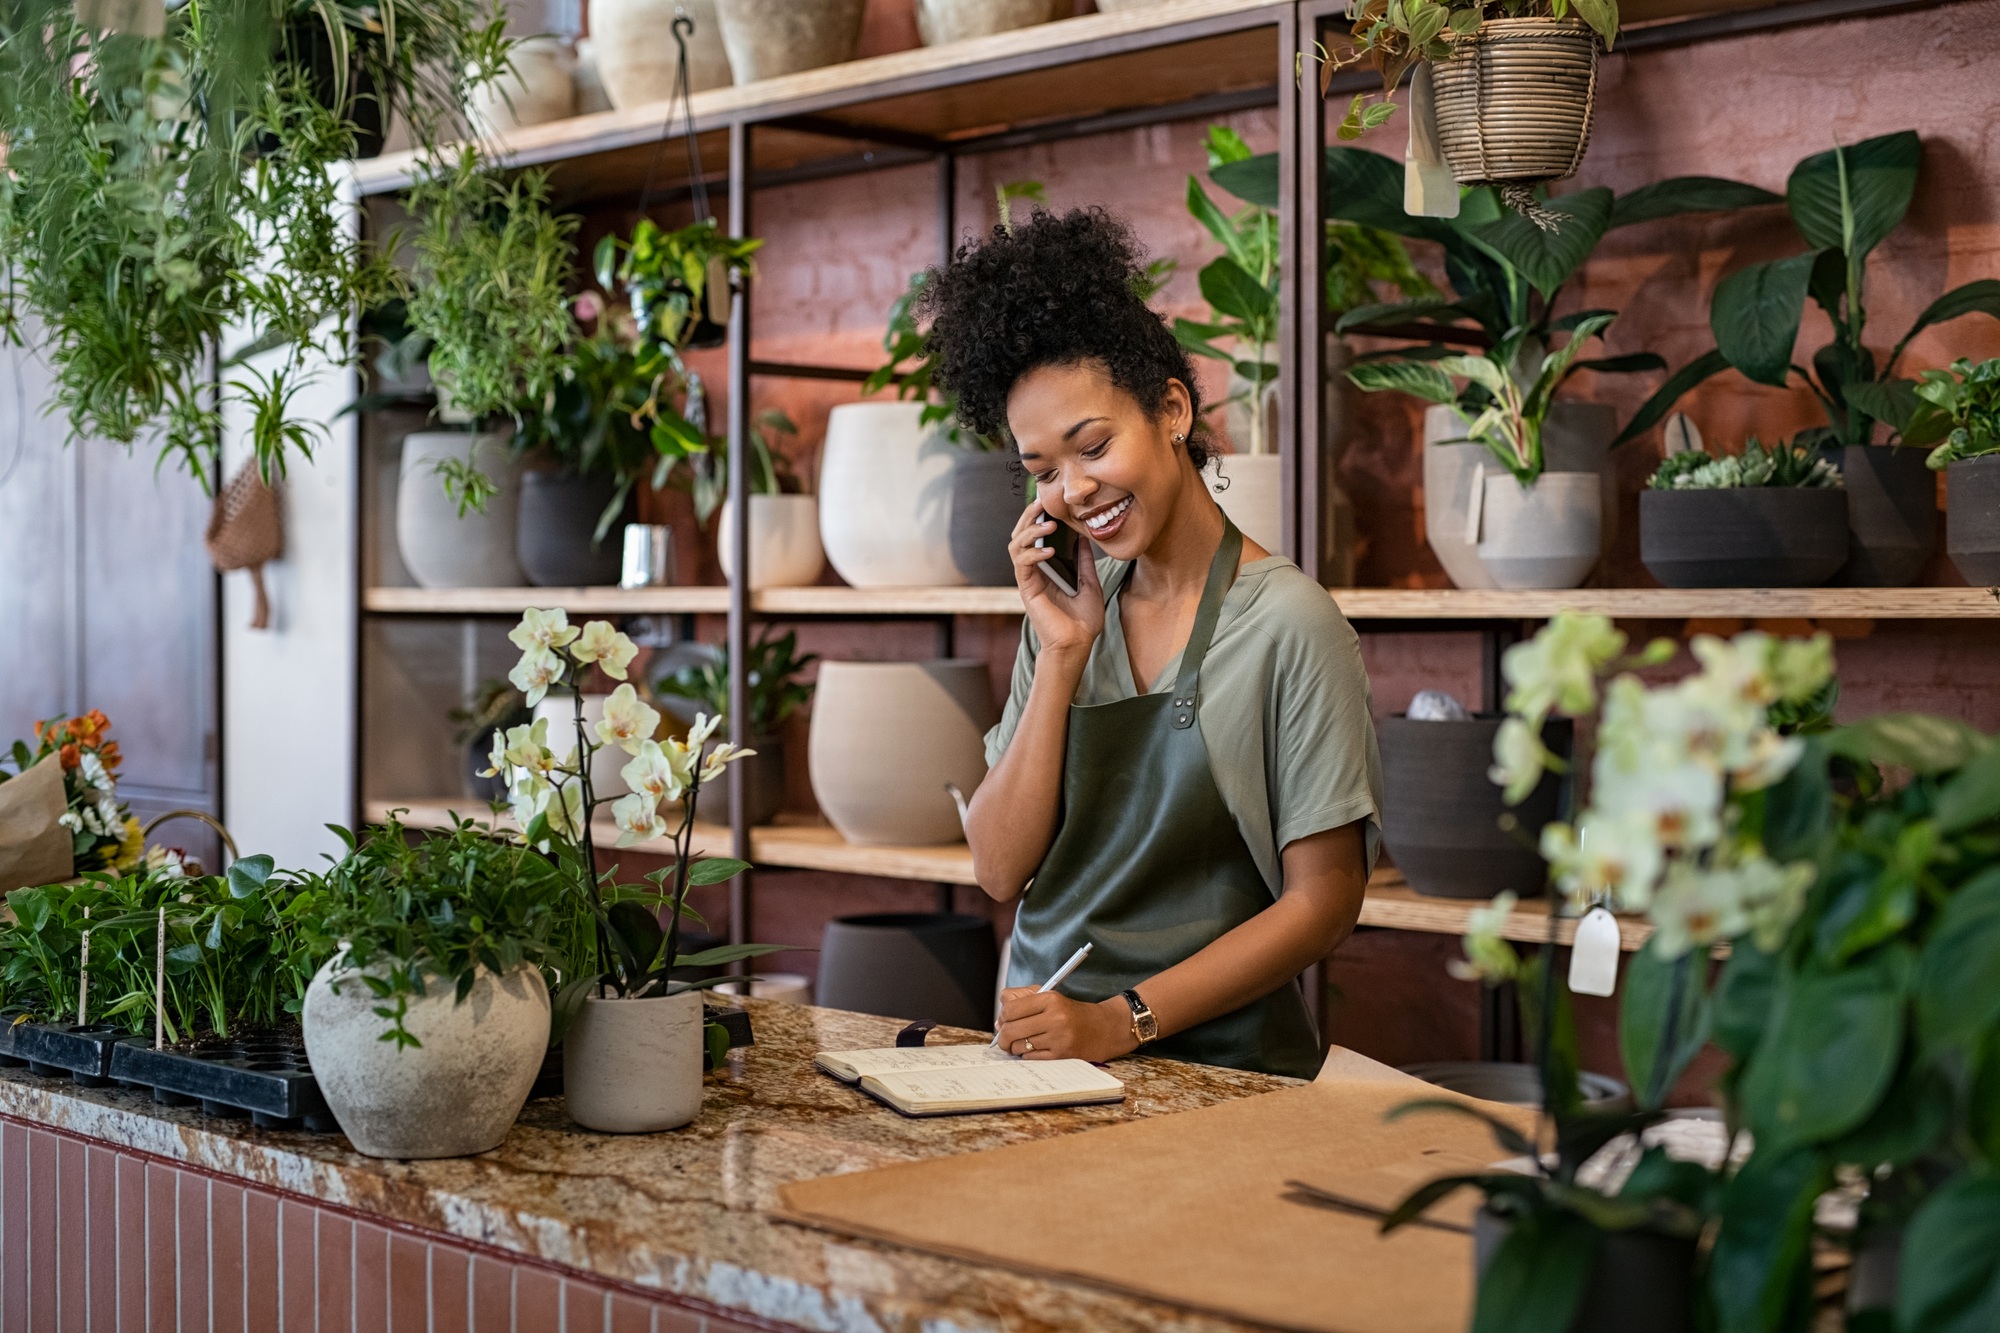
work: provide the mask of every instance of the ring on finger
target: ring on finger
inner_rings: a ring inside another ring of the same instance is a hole
[[[1024,1053],[1029,1053],[1035,1050],[1032,1040],[1026,1040],[1024,1043]]]

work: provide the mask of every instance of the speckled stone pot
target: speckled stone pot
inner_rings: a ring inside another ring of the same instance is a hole
[[[740,85],[851,60],[858,45],[866,0],[716,0],[716,10],[735,83]]]
[[[1056,15],[1056,0],[916,0],[915,13],[920,39],[926,45],[935,45],[985,36],[1051,21]]]
[[[679,1128],[691,1122],[702,1108],[703,1022],[701,993],[691,992],[648,999],[588,998],[564,1037],[564,1095],[570,1117],[585,1128],[607,1133],[649,1133]]]

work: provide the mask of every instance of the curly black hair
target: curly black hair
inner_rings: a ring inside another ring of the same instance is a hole
[[[931,269],[924,282],[917,315],[931,322],[927,336],[937,385],[956,396],[959,421],[981,435],[1004,439],[1006,399],[1017,381],[1033,369],[1095,361],[1150,414],[1162,409],[1171,379],[1185,385],[1197,423],[1201,422],[1199,392],[1191,361],[1163,320],[1139,294],[1146,279],[1143,252],[1128,226],[1097,207],[1055,215],[1040,210],[1012,231],[997,226],[985,239],[961,245],[951,266]],[[1198,470],[1209,454],[1196,429],[1185,447]]]

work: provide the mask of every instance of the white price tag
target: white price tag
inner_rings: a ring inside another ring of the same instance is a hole
[[[1598,906],[1591,909],[1579,924],[1573,944],[1568,982],[1571,992],[1603,997],[1612,996],[1616,987],[1620,947],[1620,936],[1616,919],[1605,907]]]

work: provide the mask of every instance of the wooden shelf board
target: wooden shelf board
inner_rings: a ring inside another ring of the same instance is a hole
[[[1382,868],[1371,880],[1359,920],[1360,925],[1462,936],[1468,928],[1472,912],[1490,905],[1484,900],[1466,900],[1423,896],[1410,889],[1400,872],[1392,868]],[[1515,942],[1542,943],[1548,938],[1547,906],[1545,900],[1529,900],[1517,906],[1501,928],[1502,937]],[[1618,920],[1622,949],[1633,952],[1643,946],[1653,929],[1643,918],[1621,915]],[[1563,918],[1557,923],[1556,942],[1567,945],[1573,941],[1577,924],[1576,918]]]
[[[1012,587],[935,587],[857,588],[837,586],[794,587],[761,590],[752,600],[755,610],[774,615],[987,615],[1020,616],[1024,611],[1018,588]]]
[[[561,608],[573,615],[720,613],[728,611],[729,588],[720,586],[672,586],[625,589],[613,587],[558,588],[526,587],[439,589],[374,586],[363,591],[362,610],[373,613],[423,615],[471,615],[518,614],[528,608]]]

